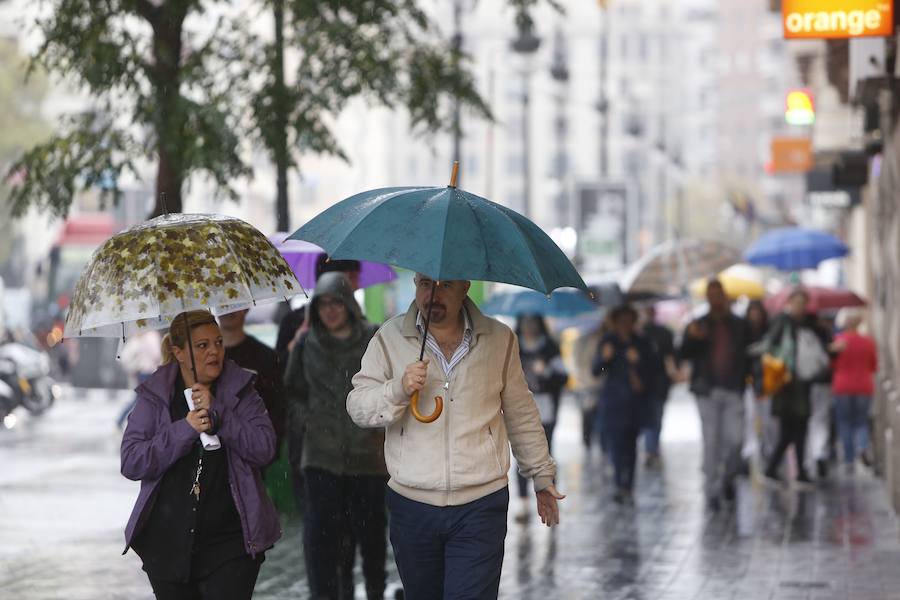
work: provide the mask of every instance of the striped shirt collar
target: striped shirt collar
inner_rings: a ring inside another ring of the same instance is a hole
[[[429,330],[426,340],[426,344],[432,351],[441,363],[442,370],[447,378],[449,378],[453,369],[469,351],[470,345],[473,335],[473,327],[471,319],[467,309],[464,306],[462,310],[464,318],[464,333],[461,342],[448,362],[439,345]],[[416,320],[416,327],[421,335],[424,330],[424,317],[422,312],[418,310]]]

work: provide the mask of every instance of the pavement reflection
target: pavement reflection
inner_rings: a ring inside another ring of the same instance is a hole
[[[639,469],[634,507],[613,504],[607,466],[595,450],[587,454],[581,444],[580,414],[573,403],[564,402],[553,448],[560,466],[558,486],[565,494],[560,527],[549,530],[539,523],[532,495],[527,500],[532,517],[525,525],[515,521],[519,499],[511,500],[501,598],[519,599],[725,600],[732,599],[900,600],[900,545],[897,526],[882,482],[862,472],[851,477],[840,474],[812,490],[774,489],[748,477],[738,482],[735,504],[717,513],[706,510],[701,489],[699,426],[693,399],[679,388],[668,404],[663,436],[664,464],[657,470]],[[135,555],[122,556],[122,528],[138,487],[118,475],[118,435],[112,421],[127,397],[71,389],[52,411],[40,419],[23,418],[17,427],[0,432],[0,597],[25,600],[121,598],[151,600],[152,594]],[[295,517],[284,521],[285,537],[267,554],[254,597],[265,600],[308,598],[301,551],[302,521]],[[390,558],[388,598],[400,583]],[[366,597],[360,583],[355,597]]]

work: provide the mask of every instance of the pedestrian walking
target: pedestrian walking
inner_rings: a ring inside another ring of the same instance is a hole
[[[658,468],[660,464],[660,439],[665,405],[673,383],[678,379],[678,372],[674,344],[674,335],[669,328],[656,322],[656,310],[654,305],[649,305],[644,312],[644,322],[641,332],[644,338],[650,342],[656,362],[652,369],[653,384],[649,388],[647,394],[649,405],[649,423],[642,430],[646,454],[645,465],[649,468]]]
[[[575,329],[571,330],[573,339],[572,348],[565,361],[566,365],[571,376],[570,382],[574,385],[572,391],[580,410],[582,440],[588,459],[590,455],[596,421],[596,406],[602,379],[594,376],[592,372],[593,359],[600,340],[606,332],[605,317],[593,330],[582,332]],[[605,450],[601,442],[601,453]]]
[[[777,317],[773,323],[767,338],[769,353],[784,361],[790,379],[773,397],[772,409],[780,424],[779,438],[765,471],[766,478],[778,482],[782,481],[778,471],[787,448],[792,445],[797,459],[798,472],[797,481],[802,484],[810,483],[805,461],[807,437],[810,416],[812,412],[811,395],[813,384],[830,376],[830,360],[826,350],[830,341],[827,334],[818,326],[815,316],[807,312],[808,294],[799,288],[790,293],[785,312]]]
[[[307,305],[306,304],[290,311],[280,319],[275,349],[281,365],[286,365],[291,350],[295,342],[309,327],[309,322],[306,311]],[[326,272],[343,272],[350,281],[353,291],[357,291],[361,266],[360,261],[352,260],[330,260],[328,256],[323,253],[316,259],[315,276],[316,282]]]
[[[359,370],[362,357],[377,328],[363,319],[349,280],[342,272],[328,272],[320,277],[309,306],[310,329],[292,349],[285,375],[285,385],[290,401],[291,432],[303,432],[302,468],[304,476],[305,500],[303,547],[311,598],[353,598],[352,556],[359,545],[368,600],[381,600],[386,584],[386,535],[385,485],[387,477],[383,451],[384,435],[382,431],[362,429],[352,422],[346,410],[347,397],[352,387],[351,378]]]
[[[124,344],[119,358],[130,380],[129,384],[136,387],[144,383],[155,371],[159,367],[162,357],[160,349],[161,337],[156,330],[146,330],[128,338]],[[136,405],[138,396],[136,395],[120,413],[117,419],[117,427],[121,430],[124,426],[126,420]]]
[[[255,388],[253,375],[225,358],[222,336],[213,316],[208,311],[192,311],[176,316],[162,342],[163,365],[137,390],[138,401],[125,429],[121,449],[121,471],[126,478],[141,482],[141,488],[126,529],[126,551],[132,547],[139,556],[158,600],[189,598],[242,600],[251,598],[265,551],[272,547],[281,534],[277,513],[263,486],[258,470],[271,461],[275,450],[275,433],[263,402]],[[209,437],[217,437],[220,448],[208,451]],[[184,393],[189,388],[194,408],[189,410]]]
[[[870,465],[872,461],[870,448],[869,421],[872,397],[874,392],[874,376],[878,367],[876,346],[871,338],[858,332],[862,321],[862,314],[857,311],[847,311],[844,315],[844,330],[836,336],[830,348],[836,355],[833,364],[832,388],[837,428],[843,450],[843,455],[846,471],[852,474],[857,457],[861,457],[864,463]]]
[[[386,322],[369,345],[347,401],[348,413],[362,427],[386,428],[385,454],[390,478],[387,495],[390,518],[390,537],[406,597],[412,600],[438,600],[442,598],[497,598],[503,558],[509,497],[508,479],[510,443],[523,476],[534,481],[539,516],[549,526],[559,523],[558,500],[564,498],[553,485],[557,469],[550,455],[537,406],[528,387],[521,364],[517,337],[507,326],[483,315],[467,296],[470,281],[435,281],[417,272],[415,300],[407,312]],[[412,414],[411,396],[421,392],[420,403],[441,395],[442,413],[432,422],[422,422]],[[428,359],[417,361],[424,333]],[[426,335],[425,319],[431,315]]]
[[[614,309],[610,315],[611,331],[602,338],[595,357],[592,370],[596,376],[603,375],[604,379],[597,405],[598,428],[602,430],[614,471],[615,491],[612,499],[618,503],[633,503],[633,489],[637,452],[637,442],[641,429],[654,421],[652,399],[655,383],[654,368],[657,362],[651,342],[636,331],[638,313],[630,306],[624,305]]]
[[[290,353],[297,342],[308,332],[310,325],[307,310],[308,303],[287,313],[280,320],[275,349],[280,363],[286,367]],[[297,509],[302,513],[305,508],[305,486],[303,478],[302,461],[303,436],[301,431],[291,431],[292,421],[287,418],[287,437],[289,461],[291,465],[291,476],[293,493]],[[320,254],[316,261],[315,272],[316,282],[326,272],[340,272],[345,274],[350,281],[352,289],[356,292],[361,265],[360,261],[350,260],[329,260],[327,254]]]
[[[744,455],[757,453],[766,462],[777,442],[778,426],[771,413],[771,396],[767,394],[763,384],[763,368],[758,349],[764,342],[769,330],[769,316],[762,301],[753,299],[748,305],[745,317],[749,330],[750,356],[749,371],[751,382],[748,392],[748,400],[745,404],[746,419],[745,426],[745,450],[749,448],[752,452],[746,451]]]
[[[276,434],[276,454],[272,462],[278,458],[286,430],[286,406],[282,388],[282,367],[274,350],[245,331],[246,318],[249,311],[246,309],[222,315],[218,318],[223,339],[226,359],[231,359],[241,367],[251,372],[255,377],[255,385],[265,405]]]
[[[680,352],[681,358],[691,362],[691,376],[690,389],[695,396],[701,420],[703,447],[704,490],[708,507],[714,511],[720,509],[722,500],[732,501],[735,496],[734,480],[743,470],[742,452],[744,431],[744,392],[748,370],[747,346],[750,338],[746,321],[732,313],[729,300],[720,281],[712,278],[707,285],[706,295],[709,306],[708,314],[690,323],[685,332]]]
[[[810,415],[807,434],[807,440],[805,456],[807,472],[815,469],[817,479],[825,479],[828,475],[830,463],[836,456],[835,445],[836,435],[834,411],[834,402],[832,391],[831,369],[825,369],[820,377],[813,381],[810,390]],[[814,319],[815,330],[820,333],[823,340],[832,340],[834,327],[833,319],[820,315]]]
[[[533,395],[539,411],[541,420],[551,454],[553,435],[556,424],[561,394],[568,379],[568,375],[562,361],[559,347],[550,335],[544,318],[540,315],[522,315],[517,320],[515,331],[519,341],[520,358],[528,386]],[[527,522],[530,513],[526,501],[528,496],[527,481],[521,474],[517,472],[518,494],[521,501],[520,511],[516,516],[517,522]]]

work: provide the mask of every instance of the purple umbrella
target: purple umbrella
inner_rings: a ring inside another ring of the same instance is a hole
[[[326,251],[312,243],[296,240],[287,240],[288,233],[277,233],[268,237],[284,258],[296,276],[301,285],[306,289],[311,290],[315,288],[315,268],[318,257]],[[384,264],[366,261],[361,261],[361,268],[359,279],[360,289],[391,281],[397,278],[395,271],[389,266]]]

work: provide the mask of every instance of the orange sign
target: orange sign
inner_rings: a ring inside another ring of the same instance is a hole
[[[772,163],[770,168],[772,173],[791,174],[806,173],[813,168],[813,155],[811,142],[809,138],[789,137],[777,137],[772,139],[771,146]]]
[[[782,12],[785,39],[820,38],[845,38],[891,36],[894,30],[894,0],[782,0]]]

